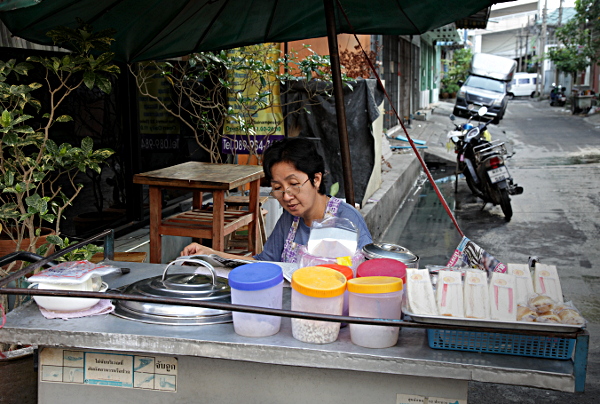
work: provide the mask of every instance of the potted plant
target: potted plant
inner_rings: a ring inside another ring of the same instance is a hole
[[[84,138],[77,147],[67,143],[57,143],[52,136],[72,117],[60,114],[60,107],[74,91],[83,86],[109,93],[112,87],[110,79],[119,72],[119,68],[112,63],[113,53],[109,51],[113,31],[108,29],[94,34],[89,25],[82,23],[77,30],[63,27],[47,32],[56,44],[72,49],[72,53],[51,57],[31,56],[24,63],[14,60],[0,61],[0,215],[1,235],[9,245],[9,251],[0,252],[1,256],[14,251],[29,251],[46,256],[56,244],[60,249],[69,244],[69,240],[61,238],[60,227],[65,209],[72,204],[81,191],[83,185],[76,183],[76,175],[87,170],[100,171],[101,164],[114,152],[109,149],[94,150],[92,138]],[[0,270],[1,278],[19,268],[14,263]],[[28,75],[41,68],[41,83],[31,80]],[[8,308],[7,295],[0,295],[2,307]],[[98,249],[91,245],[88,251],[83,251],[84,255],[90,255]]]
[[[457,85],[459,84],[451,83],[446,87],[446,91],[448,92],[450,98],[455,98],[457,93],[460,89],[461,88]]]

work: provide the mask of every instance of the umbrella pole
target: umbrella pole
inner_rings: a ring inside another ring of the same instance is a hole
[[[338,133],[341,153],[343,172],[343,176],[346,202],[353,206],[355,205],[354,194],[354,189],[352,176],[350,151],[346,121],[346,116],[343,92],[343,84],[341,78],[341,71],[335,22],[334,5],[333,0],[324,0],[324,4],[326,20],[331,67],[338,129]]]

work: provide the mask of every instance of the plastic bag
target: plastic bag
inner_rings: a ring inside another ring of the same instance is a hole
[[[349,219],[337,217],[331,217],[320,221],[314,221],[312,224],[306,251],[310,255],[318,257],[332,258],[349,256],[353,256],[357,250],[359,237],[359,231],[353,223]]]
[[[300,245],[298,251],[298,262],[299,268],[310,266],[315,266],[327,264],[336,264],[348,266],[352,268],[354,275],[356,275],[356,269],[361,263],[365,261],[365,257],[361,251],[355,251],[355,253],[349,256],[331,258],[313,255],[308,252],[306,246]]]
[[[91,263],[85,259],[80,261],[76,261],[64,262],[42,271],[28,279],[29,283],[34,284],[40,283],[51,284],[77,284],[87,282],[92,276],[99,277],[121,270],[117,267],[112,265]]]

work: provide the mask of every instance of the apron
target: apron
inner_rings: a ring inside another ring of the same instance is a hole
[[[296,263],[298,259],[297,255],[298,245],[294,241],[297,231],[299,225],[300,217],[294,217],[294,219],[291,226],[286,239],[281,257],[281,262]],[[340,204],[341,200],[335,197],[331,197],[327,204],[326,211],[325,209],[324,219],[327,218],[334,217],[336,214]]]

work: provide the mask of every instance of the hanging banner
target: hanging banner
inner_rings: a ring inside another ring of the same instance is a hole
[[[158,68],[152,63],[140,63],[139,68],[144,70],[144,75],[153,77],[147,80],[147,85],[148,93],[154,97],[138,94],[138,104],[141,146],[142,150],[166,151],[179,150],[180,133],[180,129],[178,120],[161,106],[159,100],[163,102],[167,107],[171,107],[172,101],[170,95],[170,85],[161,75]]]
[[[262,154],[271,143],[284,138],[283,117],[280,102],[280,88],[279,83],[274,73],[261,73],[256,65],[276,65],[276,61],[280,55],[279,45],[270,43],[250,46],[231,50],[228,56],[236,61],[235,68],[228,72],[228,80],[232,85],[228,92],[228,104],[231,112],[224,126],[221,149],[224,154]],[[249,64],[252,59],[257,64]]]

